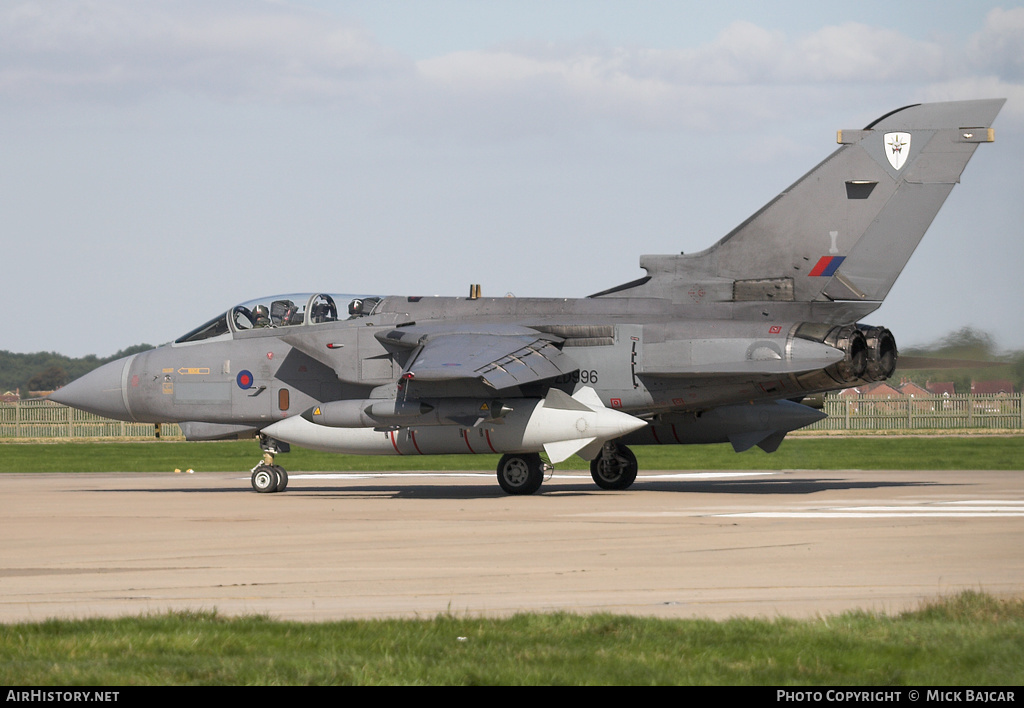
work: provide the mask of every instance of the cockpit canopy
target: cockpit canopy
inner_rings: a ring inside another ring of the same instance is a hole
[[[319,324],[363,317],[371,315],[382,298],[374,296],[358,296],[320,293],[308,294],[281,295],[260,298],[237,305],[175,340],[176,344],[195,342],[253,329],[289,327]],[[339,312],[338,303],[342,303],[343,310]]]

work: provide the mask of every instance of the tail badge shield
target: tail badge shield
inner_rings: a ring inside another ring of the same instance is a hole
[[[895,170],[899,171],[904,164],[909,154],[911,137],[910,133],[900,132],[886,133],[884,136],[885,152],[889,162]]]

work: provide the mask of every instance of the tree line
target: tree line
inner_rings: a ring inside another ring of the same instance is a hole
[[[906,379],[923,386],[929,382],[953,382],[957,393],[969,393],[973,381],[1006,380],[1013,382],[1015,392],[1024,391],[1024,350],[1000,353],[997,349],[994,339],[990,334],[970,327],[963,327],[927,345],[899,349],[900,356],[935,358],[937,365],[934,369],[917,368],[911,369],[901,368],[898,358],[896,371],[890,380],[897,383]],[[978,365],[969,365],[965,361],[976,361]],[[948,362],[956,362],[957,366],[951,367]]]
[[[153,345],[139,344],[120,351],[106,358],[101,358],[92,354],[77,358],[71,357],[54,352],[16,353],[0,350],[0,392],[20,390],[22,398],[28,398],[28,391],[52,391],[89,372],[104,364],[122,357],[152,349]]]

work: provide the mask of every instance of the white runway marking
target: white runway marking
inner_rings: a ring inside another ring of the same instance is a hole
[[[773,476],[781,474],[783,472],[771,471],[737,471],[735,472],[683,472],[664,474],[646,474],[638,479],[649,480],[655,479],[662,480],[695,480],[720,479]]]
[[[381,478],[443,478],[448,479],[460,477],[493,479],[495,472],[424,471],[426,472],[353,472],[313,473],[289,472],[289,479],[320,480],[370,479]],[[659,474],[655,473],[642,475],[639,480],[699,480],[773,476],[781,473],[772,471],[743,471],[739,472],[688,472]],[[589,479],[589,472],[581,470],[573,474],[556,472],[550,479],[564,479],[569,480]]]
[[[813,519],[896,518],[995,518],[999,517],[1024,518],[1024,501],[1008,500],[958,500],[943,502],[923,501],[917,504],[881,505],[861,505],[846,507],[814,507],[803,509],[785,509],[762,511],[724,511],[718,512],[704,508],[692,508],[657,511],[638,511],[634,509],[577,514],[576,516],[589,516],[633,518],[703,517],[726,518]]]
[[[1017,517],[1024,518],[1024,501],[1002,500],[960,500],[956,501],[907,505],[877,506],[857,506],[842,508],[772,511],[743,512],[720,514],[714,516],[756,518],[888,518],[900,517],[909,518],[924,518],[955,517],[966,518],[989,517]]]
[[[347,480],[389,478],[434,478],[438,477],[451,478],[457,477],[474,478],[493,478],[496,473],[470,472],[381,472],[377,473],[359,472],[341,472],[339,473],[289,473],[289,478],[293,480],[299,479],[304,480]]]

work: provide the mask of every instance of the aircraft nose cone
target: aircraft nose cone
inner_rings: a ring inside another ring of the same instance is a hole
[[[106,364],[50,394],[48,398],[58,403],[106,417],[119,420],[134,421],[127,402],[126,389],[126,379],[130,365],[135,355]]]

